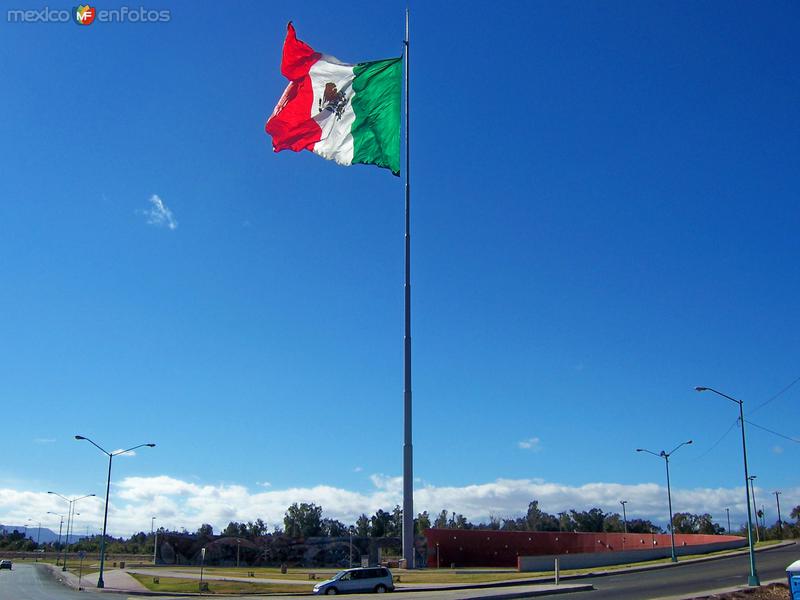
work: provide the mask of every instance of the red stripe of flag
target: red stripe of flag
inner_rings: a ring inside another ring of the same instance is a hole
[[[296,151],[313,149],[314,144],[321,139],[321,130],[317,123],[310,117],[313,100],[313,93],[309,71],[312,65],[319,60],[321,54],[315,51],[307,44],[297,39],[294,27],[290,21],[287,27],[287,33],[284,44],[281,66],[281,72],[290,82],[266,124],[265,131],[272,136],[274,152],[278,152],[285,149]]]

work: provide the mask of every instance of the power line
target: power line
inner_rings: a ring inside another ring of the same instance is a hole
[[[738,423],[739,419],[737,417],[730,426],[720,438],[705,452],[693,460],[697,461],[703,458],[713,451],[722,441],[733,429]]]
[[[759,410],[779,397],[791,388],[800,381],[800,376],[799,376],[785,387],[777,393],[765,401],[763,402],[750,412],[751,414]]]
[[[789,436],[782,434],[767,428],[756,424],[746,419],[745,420],[748,424],[757,428],[765,431],[777,436],[796,443],[800,443],[800,439],[793,438]]]

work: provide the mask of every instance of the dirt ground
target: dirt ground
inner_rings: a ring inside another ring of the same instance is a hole
[[[756,588],[746,589],[731,593],[699,597],[692,600],[791,600],[787,584],[772,584]]]

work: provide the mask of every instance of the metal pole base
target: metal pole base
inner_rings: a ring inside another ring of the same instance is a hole
[[[102,578],[100,578],[98,579],[97,588],[103,589],[104,587],[104,582]]]
[[[759,577],[756,575],[750,575],[748,578],[748,585],[752,587],[757,587],[761,585],[760,582]]]
[[[678,560],[676,556],[672,556],[671,558],[671,562],[676,563],[678,562]]]

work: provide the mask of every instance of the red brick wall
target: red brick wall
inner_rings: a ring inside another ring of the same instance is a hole
[[[491,566],[516,568],[518,556],[527,556],[599,552],[626,551],[670,545],[670,534],[575,533],[569,532],[511,532],[491,530],[431,529],[424,532],[427,542],[427,567],[437,568],[437,547],[439,564],[443,568],[449,568],[453,563],[457,567]],[[675,546],[706,544],[740,539],[734,536],[675,534]]]

